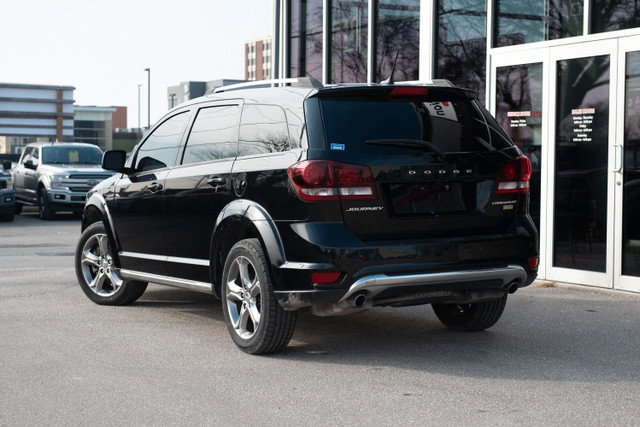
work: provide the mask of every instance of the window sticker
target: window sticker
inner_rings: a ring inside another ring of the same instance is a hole
[[[69,151],[69,163],[79,163],[79,153],[76,149],[75,151]]]
[[[432,117],[436,117],[444,119],[451,121],[458,122],[458,118],[455,109],[451,103],[446,101],[444,102],[425,102],[424,105],[428,110]]]

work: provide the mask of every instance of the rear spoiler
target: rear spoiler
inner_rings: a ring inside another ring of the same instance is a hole
[[[316,97],[325,99],[330,98],[350,98],[373,99],[383,99],[396,98],[399,100],[419,98],[424,101],[447,101],[468,100],[477,99],[477,93],[471,90],[466,89],[453,86],[446,80],[447,85],[440,83],[445,81],[434,81],[434,84],[409,84],[405,83],[401,84],[384,85],[380,84],[362,85],[346,85],[326,86],[318,89],[308,97]]]

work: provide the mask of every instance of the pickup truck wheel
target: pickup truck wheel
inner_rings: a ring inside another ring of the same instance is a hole
[[[75,266],[77,278],[82,289],[89,299],[98,304],[105,305],[125,305],[131,303],[141,297],[148,284],[144,282],[122,280],[114,263],[112,247],[103,224],[99,222],[91,225],[82,233],[76,249],[75,258]]]
[[[274,294],[272,281],[268,263],[263,248],[257,239],[247,239],[239,242],[234,245],[227,256],[222,277],[222,303],[225,320],[232,339],[239,348],[248,354],[263,354],[275,352],[285,348],[293,335],[297,313],[285,311],[278,303]]]
[[[55,213],[50,206],[46,190],[42,189],[38,193],[38,201],[39,215],[40,219],[44,220],[48,220],[52,219],[55,215]]]
[[[14,220],[14,218],[15,214],[13,213],[6,215],[0,217],[0,221],[9,221],[9,222]]]
[[[498,299],[481,303],[463,304],[432,304],[432,307],[437,317],[447,328],[458,331],[464,331],[471,332],[484,330],[494,325],[500,318],[506,305],[507,295]]]
[[[21,214],[23,206],[19,203],[16,203],[15,206],[15,214],[17,215]]]

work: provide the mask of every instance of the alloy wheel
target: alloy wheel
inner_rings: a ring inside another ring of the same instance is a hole
[[[233,327],[236,333],[240,338],[248,340],[254,336],[260,323],[261,315],[261,285],[255,268],[249,259],[243,256],[238,256],[234,261],[226,277],[227,289],[226,301],[228,313]]]
[[[115,294],[122,285],[123,281],[114,268],[113,258],[111,253],[107,235],[105,234],[95,234],[88,239],[82,249],[81,262],[81,266],[82,274],[86,283],[91,290],[98,295],[105,297]]]

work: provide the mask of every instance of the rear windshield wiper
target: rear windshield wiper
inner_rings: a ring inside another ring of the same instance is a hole
[[[446,154],[441,148],[434,144],[430,142],[422,140],[412,139],[379,139],[375,140],[366,140],[365,143],[374,145],[397,146],[403,147],[416,148],[424,150],[431,150],[436,156],[439,161],[444,161]]]

